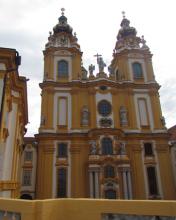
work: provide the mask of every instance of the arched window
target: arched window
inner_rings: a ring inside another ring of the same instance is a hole
[[[112,140],[110,138],[106,137],[102,139],[102,154],[105,155],[112,155],[113,153],[113,149]]]
[[[105,198],[108,199],[116,199],[116,191],[112,189],[109,189],[105,191]]]
[[[143,73],[141,64],[136,62],[132,64],[133,74],[134,78],[142,78],[143,77]]]
[[[69,70],[68,63],[67,61],[63,60],[59,61],[58,62],[58,77],[68,77]]]
[[[115,176],[115,171],[113,166],[109,165],[107,165],[106,167],[105,165],[104,172],[104,177],[107,178],[114,178]]]

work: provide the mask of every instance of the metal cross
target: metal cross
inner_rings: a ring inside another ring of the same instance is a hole
[[[93,56],[97,57],[97,59],[102,56],[103,55],[101,55],[97,53],[97,54]]]
[[[99,63],[99,58],[103,56],[97,53],[97,54],[93,56],[97,57],[97,63]]]

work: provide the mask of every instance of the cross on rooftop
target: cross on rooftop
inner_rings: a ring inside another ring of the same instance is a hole
[[[101,55],[97,53],[97,54],[93,56],[97,57],[97,59],[102,56],[103,55]]]

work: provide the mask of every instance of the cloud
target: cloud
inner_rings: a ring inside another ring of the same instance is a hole
[[[176,78],[171,78],[167,80],[163,84],[161,88],[160,95],[160,99],[163,112],[163,116],[164,115],[166,119],[166,123],[168,127],[170,127],[176,124],[176,118],[175,114],[176,110]]]

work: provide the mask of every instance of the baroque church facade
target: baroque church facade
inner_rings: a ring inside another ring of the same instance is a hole
[[[158,91],[160,87],[155,79],[152,64],[152,55],[143,37],[138,37],[136,29],[130,26],[130,22],[124,15],[119,30],[111,64],[108,69],[110,74],[104,72],[105,64],[101,55],[97,54],[98,73],[94,73],[95,66],[90,65],[88,72],[82,65],[82,54],[78,40],[67,20],[62,9],[62,15],[58,18],[58,23],[50,34],[44,50],[44,79],[40,85],[41,91],[41,122],[39,133],[35,135],[35,142],[37,143],[36,160],[37,167],[34,193],[34,197],[38,199],[71,197],[80,198],[138,199],[175,199],[175,192],[169,154],[168,134],[161,110]],[[28,174],[21,177],[27,179],[29,183],[33,172],[27,167],[23,166],[23,171],[28,170]]]

